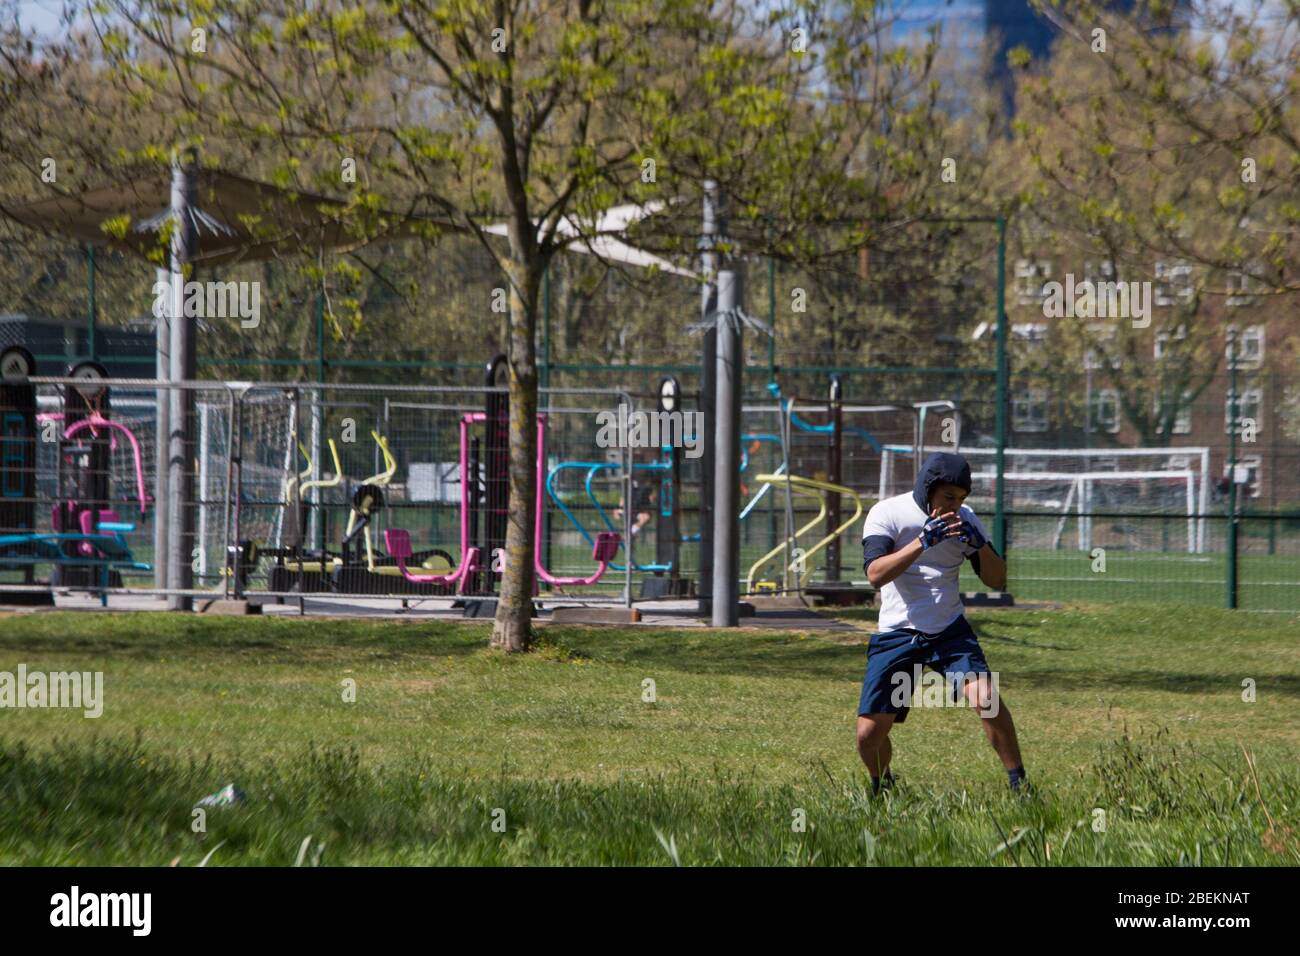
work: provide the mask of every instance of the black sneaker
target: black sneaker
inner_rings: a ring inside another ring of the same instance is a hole
[[[871,781],[872,787],[872,796],[877,796],[881,790],[889,789],[893,789],[896,783],[896,779],[891,771],[886,771],[885,775],[880,779],[879,784],[874,780]]]

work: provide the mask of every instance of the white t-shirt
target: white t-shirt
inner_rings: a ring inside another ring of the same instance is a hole
[[[953,537],[928,548],[900,575],[881,589],[881,606],[878,625],[881,631],[904,627],[913,628],[928,634],[940,633],[964,613],[959,588],[959,571],[962,563],[975,549]],[[882,500],[871,508],[864,522],[863,540],[875,536],[887,537],[894,543],[889,554],[908,545],[919,537],[928,517],[918,505],[912,493],[908,492]],[[972,523],[987,540],[990,536],[984,525],[969,506],[961,505],[959,517]]]

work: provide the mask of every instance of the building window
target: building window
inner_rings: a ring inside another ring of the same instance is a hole
[[[1233,271],[1228,275],[1227,282],[1229,293],[1225,300],[1226,307],[1240,307],[1253,304],[1254,296],[1250,293],[1255,283],[1246,273]]]
[[[1248,388],[1241,392],[1237,404],[1237,433],[1241,435],[1241,423],[1246,420],[1253,420],[1256,431],[1262,428],[1262,390],[1258,388]],[[1233,396],[1230,390],[1225,399],[1225,433],[1233,432]]]
[[[1155,264],[1156,281],[1154,291],[1154,305],[1164,307],[1186,304],[1192,298],[1192,271],[1191,266],[1183,263],[1159,261]]]
[[[1084,369],[1093,371],[1104,369],[1116,370],[1122,367],[1123,362],[1121,357],[1116,354],[1108,357],[1090,348],[1085,351],[1084,358]]]
[[[1011,327],[1013,337],[1023,341],[1032,346],[1040,346],[1045,343],[1047,330],[1047,323],[1014,323]]]
[[[1106,281],[1114,281],[1116,272],[1113,261],[1106,259],[1085,261],[1084,274],[1085,280],[1093,282]]]
[[[1183,435],[1187,435],[1191,433],[1192,427],[1192,411],[1190,401],[1181,405],[1175,417],[1172,430],[1172,434]]]
[[[1173,332],[1163,331],[1156,334],[1154,341],[1154,357],[1158,359],[1162,358],[1168,349],[1168,342],[1173,341],[1182,341],[1186,339],[1187,332],[1185,324],[1180,324]]]
[[[1256,498],[1260,496],[1260,476],[1262,468],[1262,456],[1244,456],[1237,459],[1238,468],[1244,468],[1247,473],[1247,480],[1243,487],[1251,498]]]
[[[1263,361],[1265,349],[1265,325],[1252,325],[1238,331],[1236,337],[1236,360],[1238,368],[1247,367],[1259,367]],[[1231,359],[1230,345],[1225,342],[1225,357]],[[1229,330],[1238,330],[1235,324],[1229,326]]]
[[[1012,399],[1013,429],[1022,432],[1042,432],[1047,430],[1047,397],[1045,389],[1021,389]]]
[[[1191,433],[1192,420],[1191,395],[1190,391],[1183,391],[1175,412],[1171,433],[1178,435],[1185,435]],[[1166,411],[1158,397],[1153,410],[1157,420],[1163,421]]]
[[[1095,392],[1091,397],[1089,413],[1089,419],[1087,427],[1088,432],[1099,431],[1110,433],[1115,433],[1119,431],[1119,402],[1117,390],[1104,388]]]
[[[1041,303],[1046,297],[1044,286],[1051,276],[1051,264],[1049,260],[1040,260],[1018,259],[1015,264],[1015,288],[1020,305],[1033,305]]]
[[[1084,369],[1089,370],[1095,370],[1104,368],[1119,369],[1122,365],[1122,358],[1114,354],[1108,357],[1103,354],[1105,350],[1089,348],[1085,350],[1084,361]],[[1086,331],[1091,340],[1101,344],[1109,345],[1117,340],[1117,324],[1109,322],[1094,322],[1086,324]]]

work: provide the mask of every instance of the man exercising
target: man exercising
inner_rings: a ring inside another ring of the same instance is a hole
[[[877,632],[870,637],[867,666],[858,710],[857,747],[871,777],[873,794],[892,784],[890,728],[906,719],[915,681],[923,665],[944,674],[955,695],[959,685],[971,707],[977,708],[985,734],[1007,770],[1011,790],[1020,791],[1026,777],[1010,712],[998,698],[996,676],[992,677],[974,632],[963,613],[958,584],[960,564],[968,558],[979,578],[992,589],[1006,588],[1006,561],[988,544],[986,527],[964,502],[971,489],[970,465],[960,454],[936,453],[926,459],[912,491],[883,500],[870,508],[863,531],[864,567],[870,584],[882,593]]]

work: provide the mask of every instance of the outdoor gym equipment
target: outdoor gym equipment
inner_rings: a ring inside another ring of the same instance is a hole
[[[259,550],[254,542],[242,542],[236,560],[240,570],[235,592],[244,593],[249,575],[263,556],[277,560],[268,575],[268,589],[274,592],[320,593],[327,591],[367,594],[416,594],[434,596],[446,593],[445,589],[422,586],[429,582],[413,581],[402,569],[394,555],[376,556],[372,531],[373,518],[384,505],[384,491],[398,468],[386,437],[372,430],[371,435],[385,467],[362,481],[350,496],[351,507],[337,556],[325,550],[313,553],[302,550],[302,535],[307,523],[305,493],[315,488],[337,487],[344,481],[336,441],[327,439],[335,469],[333,477],[310,481],[304,480],[314,466],[307,450],[299,446],[309,468],[287,480],[287,506],[295,517],[290,524],[298,540],[294,547]],[[437,558],[451,566],[451,556],[441,549],[433,549],[403,556],[403,564],[412,558],[423,565]]]
[[[845,435],[860,437],[881,459],[881,483],[879,498],[887,496],[884,477],[891,460],[891,446],[880,442],[875,435],[865,429],[843,423],[845,412],[901,414],[911,417],[912,447],[914,451],[923,446],[928,416],[937,413],[946,413],[951,417],[944,420],[945,437],[950,429],[954,446],[960,435],[961,423],[960,409],[954,402],[946,400],[864,406],[845,404],[843,383],[839,375],[831,375],[828,404],[820,406],[829,412],[828,421],[822,424],[810,423],[794,410],[795,399],[783,398],[779,385],[774,382],[768,385],[769,392],[778,399],[783,420],[788,421],[788,428],[827,435],[825,478],[833,484],[848,485],[844,475]],[[829,599],[847,600],[854,594],[870,593],[841,582],[841,562],[840,543],[837,539],[826,547],[826,581],[814,590]],[[839,494],[830,493],[827,501],[829,525],[839,524],[840,505]],[[837,586],[843,593],[830,594]],[[918,463],[920,456],[913,454]]]
[[[880,441],[864,428],[843,424],[843,382],[839,374],[831,374],[828,398],[829,421],[819,425],[809,422],[796,413],[794,398],[784,399],[779,384],[773,380],[766,388],[778,402],[788,421],[789,428],[827,436],[826,457],[826,478],[832,484],[843,485],[843,464],[844,438],[846,434],[856,436],[868,444],[876,453],[880,453],[883,447]],[[826,582],[839,582],[841,575],[841,560],[839,540],[828,543],[826,559]],[[841,505],[838,493],[831,493],[827,502],[830,524],[839,524]]]
[[[358,535],[362,535],[367,566],[372,572],[375,568],[370,523],[375,510],[384,504],[383,490],[390,482],[397,469],[397,463],[389,448],[387,440],[373,429],[370,434],[382,456],[385,467],[379,472],[363,480],[352,496],[352,506],[341,545],[342,559],[345,566],[352,555],[353,543]]]
[[[475,447],[470,434],[471,427],[491,420],[486,412],[470,412],[462,415],[459,422],[461,503],[459,524],[461,563],[447,574],[413,572],[406,564],[412,554],[409,532],[399,528],[389,528],[384,531],[385,548],[404,579],[412,584],[454,585],[458,596],[467,597],[473,581],[480,574],[494,576],[500,573],[500,565],[490,552],[485,564],[482,546],[472,544],[472,500],[477,490],[472,475],[471,449]],[[621,542],[619,534],[600,532],[593,542],[592,558],[598,565],[591,574],[583,576],[559,576],[547,569],[541,555],[544,503],[542,487],[539,481],[536,493],[533,561],[538,579],[554,587],[594,585],[604,576]],[[545,463],[546,416],[540,413],[537,417],[537,456],[539,475]]]
[[[614,462],[565,461],[557,463],[548,472],[545,483],[547,494],[561,512],[588,543],[595,544],[591,532],[565,502],[555,486],[557,477],[566,470],[584,471],[583,489],[592,509],[609,531],[616,531],[616,526],[594,490],[594,479],[601,470],[616,470],[621,466]],[[666,458],[661,461],[632,463],[633,470],[660,475],[660,497],[658,512],[660,518],[675,519],[678,514],[672,492],[681,480],[673,481],[674,472],[679,474],[680,462],[674,463],[672,452],[681,450],[666,446],[661,449]],[[657,537],[656,562],[642,563],[633,559],[632,566],[635,571],[659,573],[678,570],[678,549],[672,547],[674,535]],[[742,446],[755,442],[780,443],[776,435],[746,434],[741,436],[741,473],[747,470],[749,458],[748,451]],[[742,520],[748,516],[769,487],[765,485],[746,504],[739,515]],[[657,544],[665,538],[670,546],[666,554]],[[698,535],[676,537],[677,542],[696,540]],[[611,562],[611,570],[624,571],[623,564]]]
[[[609,532],[615,532],[616,528],[611,518],[599,501],[594,488],[594,479],[599,471],[620,469],[621,465],[615,462],[598,462],[575,461],[558,463],[548,472],[545,484],[546,493],[568,520],[589,544],[595,545],[595,539],[589,530],[565,503],[555,487],[555,479],[566,470],[586,471],[583,483],[585,494]],[[677,563],[671,558],[667,561],[644,564],[632,559],[633,570],[648,572],[667,572],[675,569]],[[667,461],[654,462],[637,462],[632,465],[634,472],[668,473],[672,472],[672,464]],[[672,516],[671,503],[665,504],[661,490],[659,510],[662,517],[668,508],[668,515]],[[625,571],[625,565],[611,561],[610,566],[615,571]],[[625,507],[634,507],[625,503]]]
[[[17,571],[21,578],[20,584],[31,586],[31,590],[7,593],[4,600],[29,605],[53,605],[53,597],[47,589],[36,587],[35,573],[34,546],[25,536],[35,534],[36,472],[36,407],[35,390],[28,380],[35,371],[35,362],[31,353],[21,346],[13,346],[0,353],[0,533],[6,538],[16,538],[13,544],[0,548],[0,572]]]
[[[819,425],[808,422],[791,409],[790,416],[791,424],[802,431],[834,435],[838,433],[853,434],[863,439],[878,453],[883,449],[882,443],[873,435],[861,427],[838,425],[833,421]],[[842,381],[839,375],[831,375],[831,401],[836,404],[842,400]],[[772,382],[767,385],[768,392],[779,401],[783,398],[779,383]]]
[[[787,555],[790,559],[785,562],[781,585],[790,590],[791,575],[797,579],[799,590],[807,589],[813,566],[810,560],[817,553],[827,548],[863,515],[863,506],[860,496],[850,488],[830,482],[783,474],[762,474],[755,477],[757,481],[768,486],[783,486],[792,494],[817,499],[818,513],[778,545],[755,562],[747,577],[746,588],[749,593],[754,593],[756,579],[765,566],[779,555]],[[810,533],[828,518],[829,512],[827,499],[830,494],[851,500],[855,505],[853,516],[832,526],[816,543],[805,550],[798,547],[799,537]]]
[[[106,604],[108,588],[121,586],[121,571],[152,571],[151,564],[136,561],[124,536],[136,530],[136,523],[124,521],[112,505],[109,456],[117,447],[116,435],[124,436],[132,451],[140,516],[146,517],[149,505],[139,443],[131,428],[106,416],[109,400],[103,367],[90,361],[77,364],[68,373],[78,383],[65,388],[64,413],[35,414],[34,391],[24,382],[35,366],[27,350],[13,347],[0,355],[0,367],[6,383],[3,399],[3,447],[0,451],[0,480],[6,500],[3,530],[11,533],[0,535],[0,566],[23,567],[24,583],[34,583],[34,564],[52,563],[51,586],[86,586],[99,591],[101,602]],[[35,427],[38,420],[67,422],[59,441],[59,499],[51,513],[51,532],[35,531]]]
[[[250,575],[254,572],[263,557],[280,558],[293,555],[292,549],[278,549],[262,546],[249,538],[229,546],[224,574],[231,577],[236,595],[243,595],[248,589]],[[291,474],[284,482],[281,500],[281,514],[286,516],[280,532],[297,540],[302,522],[295,494],[297,485],[308,478],[314,467],[311,455],[299,441],[298,450],[307,462],[307,467],[297,474]],[[233,483],[236,489],[234,505],[235,509],[235,525],[239,526],[239,515],[243,502],[242,476]]]
[[[308,503],[305,492],[318,488],[338,487],[344,479],[336,441],[330,437],[327,441],[335,471],[332,477],[297,482],[291,493],[294,499],[289,507],[291,533],[295,540],[289,548],[267,549],[261,552],[263,556],[275,558],[276,563],[268,575],[268,590],[275,592],[320,592],[328,590],[335,561],[341,560],[324,548],[317,551],[307,549],[305,538],[308,521]],[[308,470],[303,474],[309,474],[315,465],[305,449],[299,448],[308,460]],[[241,564],[247,564],[247,558]]]
[[[658,519],[655,540],[655,561],[642,563],[628,553],[633,570],[653,575],[641,580],[641,597],[645,599],[692,596],[695,581],[680,575],[680,547],[681,543],[701,540],[699,533],[681,534],[679,502],[682,448],[664,444],[659,450],[662,457],[657,461],[632,463],[633,473],[642,472],[658,481],[659,493],[656,508]],[[549,498],[579,534],[594,547],[597,539],[570,506],[557,488],[557,481],[565,470],[582,473],[582,487],[591,508],[608,531],[616,532],[616,525],[597,495],[594,484],[599,472],[620,468],[616,462],[564,461],[553,466],[546,475],[545,488]],[[659,382],[659,411],[669,413],[676,411],[682,393],[676,377],[668,376]],[[780,438],[774,434],[747,434],[740,435],[740,473],[746,473],[750,460],[749,446],[762,442],[780,445]],[[750,515],[770,486],[764,484],[740,511],[742,521]],[[625,571],[625,565],[611,560],[609,567],[616,571]],[[636,508],[634,501],[625,503],[626,508]]]
[[[122,586],[120,571],[152,571],[151,564],[136,561],[123,535],[135,531],[135,523],[123,521],[113,508],[110,457],[117,446],[115,435],[125,436],[132,451],[139,512],[142,520],[147,514],[149,500],[144,481],[141,448],[133,432],[121,423],[108,419],[110,395],[102,380],[108,376],[104,367],[94,362],[80,362],[68,372],[78,383],[65,389],[64,414],[49,418],[66,422],[59,448],[59,501],[52,515],[52,530],[61,536],[63,557],[53,566],[52,584],[99,587],[102,603],[107,601],[106,588]]]
[[[648,473],[658,479],[658,521],[655,538],[655,561],[648,563],[638,562],[633,555],[630,541],[626,544],[628,559],[635,570],[653,575],[642,581],[642,598],[690,595],[692,582],[680,576],[679,552],[682,539],[676,499],[681,482],[680,476],[682,449],[672,445],[660,446],[661,460],[650,462],[633,462],[631,471]],[[571,461],[557,463],[546,476],[545,489],[548,496],[593,549],[593,559],[609,550],[610,533],[617,543],[606,559],[608,566],[617,571],[626,571],[626,565],[611,560],[623,543],[612,520],[600,502],[594,489],[594,482],[599,471],[619,469],[619,463]],[[567,505],[555,487],[556,478],[565,470],[585,471],[583,486],[586,496],[607,530],[594,537]],[[679,381],[673,376],[667,376],[660,381],[658,393],[659,411],[670,414],[677,410],[681,391]],[[624,501],[624,508],[629,510],[638,507],[634,499]],[[605,545],[601,545],[601,535],[605,535]],[[543,460],[539,458],[539,476]]]
[[[621,535],[614,532],[598,532],[593,543],[592,558],[599,565],[591,574],[584,576],[558,576],[545,567],[542,557],[544,503],[542,483],[538,481],[536,490],[534,534],[534,567],[539,579],[553,586],[587,586],[597,583],[611,566],[611,561],[622,542]],[[466,413],[461,420],[462,482],[462,502],[468,482],[467,455],[469,424],[482,422],[488,419],[487,413]],[[545,469],[546,415],[540,412],[537,416],[537,466],[539,474]],[[470,553],[468,517],[467,509],[462,507],[462,555]],[[494,565],[485,569],[492,574],[501,573]]]
[[[509,397],[497,380],[501,371],[508,366],[507,355],[499,353],[485,364],[483,434],[473,439],[468,450],[469,474],[474,476],[469,497],[463,500],[463,507],[467,507],[469,537],[479,549],[480,556],[486,558],[472,574],[470,592],[488,596],[495,593],[496,581],[492,558],[505,544],[509,505]],[[467,476],[462,469],[462,481]]]
[[[405,580],[414,584],[456,584],[457,593],[463,593],[468,576],[478,565],[478,548],[469,548],[460,567],[450,574],[417,574],[409,570],[406,563],[413,555],[408,531],[403,529],[389,528],[384,531],[385,548],[389,556],[396,561],[396,566]]]
[[[311,457],[303,450],[309,469],[284,481],[288,533],[295,547],[259,550],[245,541],[227,563],[235,567],[236,595],[245,592],[249,576],[261,557],[275,557],[276,565],[269,570],[269,590],[279,594],[332,591],[339,594],[454,596],[470,617],[489,612],[497,575],[501,574],[505,519],[508,514],[508,405],[495,380],[506,359],[500,355],[487,364],[488,395],[482,410],[458,413],[460,491],[458,560],[439,548],[413,553],[411,531],[384,520],[382,553],[375,543],[380,511],[391,504],[387,490],[399,467],[387,438],[376,431],[371,432],[383,464],[375,474],[363,479],[350,495],[351,508],[338,556],[323,552],[309,553],[302,547],[308,507],[305,498],[314,489],[337,486],[345,480],[335,441],[328,441],[335,468],[333,476],[314,481],[303,480],[313,471]],[[592,542],[593,571],[564,577],[548,568],[540,526],[534,529],[539,541],[533,556],[536,581],[559,588],[592,585],[604,578],[621,542],[621,535],[601,532]],[[547,416],[538,414],[538,464],[545,463]],[[535,503],[539,520],[545,520],[543,491],[539,481]],[[404,403],[402,407],[416,409],[426,407]],[[447,411],[444,404],[428,408]]]
[[[481,564],[481,549],[470,544],[470,506],[469,455],[470,443],[469,428],[472,423],[486,418],[486,413],[469,413],[462,416],[459,423],[460,453],[459,461],[461,494],[460,531],[461,563],[448,574],[416,574],[407,569],[406,562],[412,555],[409,532],[403,529],[391,528],[384,530],[385,549],[396,564],[405,580],[412,583],[421,584],[454,585],[458,594],[464,594],[466,587]]]
[[[407,538],[407,549],[400,562],[386,543],[387,557],[377,558],[374,551],[371,529],[372,519],[385,504],[384,491],[397,471],[397,463],[384,436],[373,430],[371,436],[383,458],[384,469],[365,479],[352,494],[349,518],[341,545],[341,557],[335,562],[332,578],[334,590],[346,593],[403,593],[440,594],[443,590],[424,587],[411,589],[401,585],[446,584],[447,580],[435,580],[447,576],[423,575],[427,580],[417,580],[404,570],[405,561],[413,558],[426,569],[432,558],[438,557],[449,567],[453,564],[450,555],[438,548],[414,555],[409,549],[409,534]]]
[[[773,473],[756,476],[762,487],[746,511],[759,501],[769,488],[779,487],[785,490],[785,539],[751,566],[746,587],[750,593],[775,591],[779,585],[789,590],[792,580],[799,591],[805,590],[834,603],[861,603],[869,599],[872,591],[840,580],[840,535],[857,521],[863,512],[862,498],[842,481],[843,435],[846,431],[860,435],[876,448],[880,444],[866,430],[842,424],[843,388],[840,376],[832,375],[829,396],[830,422],[817,426],[802,419],[795,410],[796,399],[783,397],[778,383],[769,383],[768,390],[778,401],[782,463]],[[828,435],[827,462],[828,481],[790,474],[790,436],[794,428]],[[795,496],[816,499],[818,513],[803,525],[795,529]],[[787,556],[780,582],[773,580],[755,580],[768,564],[783,553]],[[825,580],[810,586],[813,567],[808,559],[825,550]],[[809,549],[800,548],[798,539],[824,523],[826,533]],[[842,521],[841,504],[846,495],[855,504],[853,516]],[[894,406],[878,406],[859,410],[877,411],[894,410]]]

